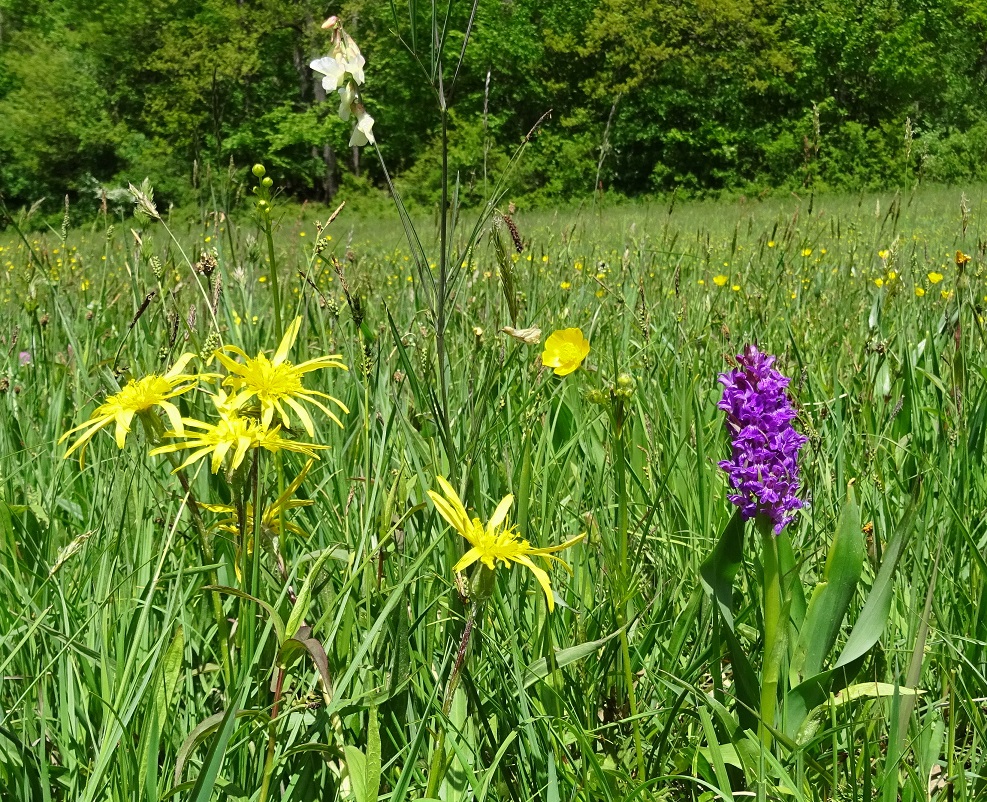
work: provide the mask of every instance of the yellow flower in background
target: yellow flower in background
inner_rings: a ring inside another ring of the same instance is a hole
[[[152,374],[138,380],[132,380],[119,392],[107,398],[105,402],[97,408],[86,422],[69,430],[62,435],[58,442],[62,442],[76,432],[85,430],[65,453],[66,458],[79,450],[79,462],[81,467],[86,446],[96,433],[111,423],[115,423],[115,440],[119,448],[123,448],[135,414],[146,412],[157,406],[165,412],[173,428],[179,432],[183,431],[182,418],[176,406],[168,400],[186,392],[196,385],[197,379],[195,375],[182,372],[195,354],[185,353],[164,375]]]
[[[767,247],[772,248],[776,247],[776,242],[770,239],[767,243]]]
[[[968,255],[957,249],[955,256],[955,262],[958,267],[962,267],[971,260],[971,256]]]
[[[874,283],[878,288],[882,288],[884,284],[884,280],[881,278],[876,278],[875,280],[874,278]]]
[[[341,401],[324,393],[304,388],[301,378],[308,372],[327,367],[347,369],[339,354],[318,357],[293,366],[286,358],[297,336],[302,320],[299,316],[289,325],[273,358],[269,359],[263,352],[251,359],[237,346],[226,346],[214,354],[231,374],[222,382],[236,393],[230,404],[237,409],[255,396],[261,407],[261,423],[269,428],[276,410],[284,427],[290,428],[291,424],[284,405],[288,406],[297,414],[309,436],[314,436],[314,428],[309,414],[299,402],[304,401],[317,407],[342,428],[341,420],[317,398],[323,398],[333,403],[344,413],[350,412]],[[228,351],[238,355],[245,361],[241,365],[222,352]]]
[[[722,287],[726,285],[729,280],[727,276],[721,274],[714,277],[713,281],[717,286]]]
[[[566,376],[580,367],[590,350],[590,345],[579,328],[569,328],[553,332],[546,340],[542,357],[542,364],[553,369],[556,376]]]
[[[229,472],[235,471],[242,463],[248,452],[257,448],[263,448],[271,452],[292,451],[317,459],[316,450],[327,447],[314,444],[292,441],[281,436],[279,425],[272,429],[255,418],[241,416],[230,408],[230,402],[222,393],[214,400],[219,414],[219,422],[213,424],[189,418],[183,418],[184,427],[198,431],[187,434],[187,439],[181,442],[170,443],[154,449],[149,454],[156,455],[186,450],[193,451],[176,470],[185,468],[207,455],[211,455],[210,469],[215,475],[226,458],[230,455]],[[167,437],[177,438],[184,436],[176,431],[166,432]]]
[[[811,256],[813,251],[812,248],[806,248],[802,250],[802,255],[803,257],[807,257]]]
[[[937,272],[929,272],[928,275],[928,280],[933,284],[937,284],[943,280],[943,275]]]
[[[559,285],[561,289],[566,290],[570,289],[571,287],[571,283],[567,281],[562,281]]]
[[[470,518],[458,494],[445,478],[437,477],[442,494],[429,490],[428,494],[442,517],[470,543],[471,547],[452,569],[458,574],[478,561],[493,571],[498,561],[507,566],[516,562],[532,572],[544,591],[550,612],[554,610],[554,599],[548,574],[534,563],[530,557],[535,556],[557,561],[571,573],[568,564],[553,555],[585,539],[585,534],[581,534],[557,546],[542,548],[532,547],[527,540],[522,539],[514,526],[504,525],[514,497],[509,495],[502,500],[485,526],[478,517]]]
[[[926,293],[926,291],[921,287],[916,287],[915,290],[915,295],[918,297],[923,297]]]
[[[880,250],[878,253],[879,258],[883,260],[885,260],[888,258],[890,251],[885,249],[886,250]]]

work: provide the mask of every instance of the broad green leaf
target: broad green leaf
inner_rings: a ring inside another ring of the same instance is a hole
[[[883,698],[894,697],[897,691],[898,696],[909,697],[915,697],[922,694],[921,690],[895,685],[891,683],[873,682],[865,682],[852,685],[835,694],[828,700],[812,709],[805,718],[798,732],[795,740],[799,744],[805,744],[814,736],[823,720],[827,719],[833,709],[864,698]]]
[[[835,667],[845,666],[866,654],[879,639],[887,623],[892,601],[894,574],[916,522],[921,486],[920,481],[914,488],[911,501],[896,529],[895,535],[885,550],[882,563],[863,608]]]
[[[145,793],[151,798],[156,798],[158,750],[163,727],[169,716],[169,710],[181,670],[185,649],[184,628],[179,625],[173,638],[163,657],[155,683],[154,697],[150,716],[142,736],[145,746],[141,753],[139,783],[146,783]]]
[[[726,767],[726,762],[722,748],[718,741],[711,717],[705,708],[700,707],[698,711],[706,741],[709,746],[703,751],[712,766],[721,794],[721,798],[730,802],[734,799],[731,789],[731,783]],[[730,744],[731,758],[737,762],[733,765],[739,765],[735,751]]]
[[[859,670],[860,662],[881,636],[890,611],[894,572],[915,523],[922,485],[917,484],[913,490],[912,498],[897,528],[895,535],[885,551],[883,561],[860,616],[837,663],[831,668],[805,680],[788,692],[785,699],[786,733],[792,736],[799,731],[809,712],[826,701],[835,678],[845,683]]]
[[[721,534],[712,552],[700,566],[701,581],[708,595],[716,602],[725,621],[729,627],[733,629],[733,582],[742,565],[745,527],[738,509],[734,514]]]
[[[344,751],[348,777],[356,802],[369,802],[367,786],[367,773],[366,758],[359,748],[349,745],[344,745]],[[376,794],[373,799],[376,800]]]
[[[366,785],[369,799],[373,802],[377,801],[381,782],[381,742],[380,738],[377,706],[372,706],[368,712],[367,747],[366,776]]]
[[[798,639],[791,667],[792,685],[802,679],[820,673],[826,658],[835,644],[848,608],[853,598],[862,570],[865,553],[864,535],[861,530],[859,509],[852,485],[848,487],[846,500],[837,531],[830,549],[822,581],[814,589]]]

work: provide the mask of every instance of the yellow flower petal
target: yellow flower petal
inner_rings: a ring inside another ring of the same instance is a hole
[[[494,530],[500,528],[506,518],[509,511],[513,503],[514,499],[513,495],[508,495],[499,503],[487,525],[487,529]]]
[[[551,588],[551,584],[547,572],[535,565],[530,558],[522,554],[514,558],[514,561],[530,569],[541,586],[546,596],[548,607],[550,613],[554,611],[554,596]]]
[[[479,548],[473,547],[467,551],[461,559],[454,565],[453,570],[454,573],[460,573],[476,562],[481,558],[481,552]]]
[[[299,331],[301,323],[301,316],[295,318],[286,330],[272,361],[273,365],[279,365],[284,362],[287,358],[288,353],[293,345]]]

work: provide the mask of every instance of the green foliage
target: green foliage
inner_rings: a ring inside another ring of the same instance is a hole
[[[984,175],[984,63],[987,23],[981,4],[968,0],[845,3],[823,2],[568,0],[478,0],[470,42],[450,101],[456,116],[452,144],[466,204],[479,200],[484,178],[497,173],[538,120],[551,110],[513,183],[513,194],[534,204],[586,198],[599,189],[630,195],[669,190],[856,189],[968,180]],[[56,212],[65,193],[95,209],[99,194],[151,176],[164,205],[195,202],[204,172],[263,160],[277,170],[281,186],[295,198],[329,202],[352,175],[383,188],[383,174],[376,160],[348,149],[348,127],[334,117],[336,98],[328,98],[307,63],[325,52],[324,7],[309,0],[96,2],[0,0],[0,193],[16,207],[48,196],[48,211]],[[415,37],[403,6],[396,23],[389,3],[350,1],[339,12],[367,56],[366,101],[377,122],[382,158],[417,205],[434,206],[441,122],[420,53],[432,21],[429,7],[415,3]],[[447,52],[457,56],[473,5],[455,2],[449,7]]]

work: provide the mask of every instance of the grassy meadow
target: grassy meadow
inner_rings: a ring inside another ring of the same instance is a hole
[[[152,221],[125,211],[76,228],[0,235],[0,797],[6,800],[491,800],[978,800],[987,796],[987,478],[986,211],[983,187],[862,195],[646,203],[514,213],[520,253],[504,220],[467,248],[471,211],[454,227],[442,323],[436,320],[438,229],[427,214],[415,220],[426,262],[418,264],[397,218],[344,210],[322,231],[332,209],[278,205],[265,217],[204,204],[198,215]],[[301,327],[286,359],[294,365],[335,353],[347,367],[306,372],[304,386],[333,396],[341,427],[310,403],[311,435],[292,407],[285,442],[327,447],[250,451],[234,471],[232,452],[214,474],[208,457],[173,473],[191,452],[149,456],[172,422],[157,409],[134,417],[122,449],[110,424],[91,438],[82,467],[62,436],[133,379],[164,373],[186,352],[198,354],[180,371],[198,386],[171,400],[187,418],[209,420],[226,366],[211,355],[220,344],[271,357],[296,317]],[[799,459],[806,506],[778,539],[762,539],[736,516],[719,462],[730,454],[717,378],[749,342],[776,356],[806,442]],[[534,548],[585,536],[548,563],[554,606],[525,564],[452,570],[470,546],[436,508],[437,477],[445,477],[482,522],[511,494],[510,522]],[[579,327],[592,349],[577,371],[558,377],[540,362],[550,332]],[[781,611],[767,605],[772,576],[780,584]],[[526,342],[501,330],[539,328]]]

